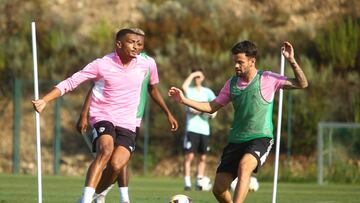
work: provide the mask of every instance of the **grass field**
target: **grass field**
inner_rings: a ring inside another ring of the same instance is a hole
[[[360,202],[360,185],[334,184],[319,186],[315,184],[301,183],[279,183],[278,186],[277,202],[282,203],[356,203]],[[209,203],[216,202],[211,192],[202,192],[196,191],[184,192],[182,187],[183,185],[181,178],[170,178],[166,177],[162,178],[146,177],[131,177],[130,187],[129,192],[132,203],[166,203],[168,198],[173,195],[181,193],[191,197],[194,203]],[[34,176],[16,175],[0,174],[0,203],[37,203],[37,178]],[[50,176],[45,176],[43,179],[43,203],[75,203],[81,194],[84,178],[80,177]],[[260,182],[260,188],[258,192],[249,193],[246,203],[267,203],[271,202],[272,194],[272,183],[268,183]],[[107,203],[118,203],[118,192],[115,187],[108,195]]]

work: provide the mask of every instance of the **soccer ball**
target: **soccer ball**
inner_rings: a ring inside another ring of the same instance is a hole
[[[178,194],[173,196],[169,199],[168,203],[192,203],[192,199],[189,197],[185,195],[181,194]]]
[[[256,192],[259,188],[259,184],[256,177],[252,177],[250,178],[249,191],[251,191]]]
[[[210,183],[211,181],[209,177],[205,176],[203,177],[202,178],[197,180],[196,182],[196,186],[199,190],[204,191],[210,191],[212,187],[212,184]]]
[[[254,176],[250,177],[249,191],[251,191],[256,192],[259,188],[259,183],[256,178],[257,177],[252,177]],[[234,191],[235,191],[236,185],[238,181],[237,177],[231,184],[231,190]]]

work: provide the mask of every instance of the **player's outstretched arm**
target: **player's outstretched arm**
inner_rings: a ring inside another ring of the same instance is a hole
[[[52,100],[56,99],[57,97],[61,96],[61,91],[57,88],[56,87],[53,89],[41,99],[35,100],[32,101],[34,109],[35,110],[40,113],[45,109],[47,103],[51,101]]]
[[[294,50],[292,46],[289,42],[284,42],[282,48],[281,47],[282,53],[286,59],[290,64],[293,70],[295,77],[296,78],[288,78],[284,85],[284,88],[289,89],[302,89],[307,87],[308,86],[308,82],[305,75],[303,71],[296,61],[294,57]]]
[[[88,114],[90,106],[91,96],[93,87],[91,88],[90,88],[87,94],[86,98],[82,107],[82,109],[79,118],[77,122],[77,128],[78,132],[82,134],[85,133],[88,126]]]
[[[160,107],[167,116],[169,122],[171,126],[171,131],[176,131],[178,128],[178,123],[177,121],[167,106],[160,93],[156,86],[157,85],[149,85],[148,90],[152,98]]]
[[[189,99],[184,96],[182,91],[178,88],[174,87],[171,87],[168,92],[168,95],[174,100],[179,103],[182,103],[188,106],[198,110],[202,112],[213,114],[214,113],[219,109],[222,107],[222,106],[214,101],[214,100],[210,102],[199,102]]]

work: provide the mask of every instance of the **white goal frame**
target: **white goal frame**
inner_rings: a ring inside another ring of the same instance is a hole
[[[324,184],[324,129],[329,128],[339,128],[356,129],[360,129],[360,123],[355,123],[335,122],[319,122],[318,125],[317,145],[317,183],[320,185]],[[329,156],[330,162],[331,160],[331,153]],[[330,136],[330,141],[331,141],[331,137]],[[331,134],[332,133],[328,134],[331,135]],[[331,142],[330,143],[331,146]]]

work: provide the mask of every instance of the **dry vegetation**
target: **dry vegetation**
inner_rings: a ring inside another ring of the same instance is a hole
[[[272,44],[286,39],[286,34],[303,30],[311,37],[315,37],[317,29],[338,16],[347,13],[358,16],[360,12],[360,3],[356,0],[274,0],[270,1],[260,0],[253,1],[247,0],[224,0],[221,9],[226,12],[235,14],[236,18],[244,22],[250,17],[253,23],[259,18],[258,31],[270,33],[267,39],[270,47],[275,47],[279,44]],[[52,10],[48,13],[48,18],[60,18],[67,22],[76,22],[78,26],[73,31],[87,39],[92,32],[93,27],[103,22],[112,27],[115,32],[119,27],[134,26],[140,21],[146,24],[146,20],[138,9],[142,5],[147,2],[146,0],[136,1],[118,1],[114,0],[92,1],[51,0],[46,2]],[[77,175],[84,174],[87,166],[92,158],[80,135],[71,127],[75,125],[84,91],[79,91],[71,96],[67,96],[67,100],[77,102],[73,109],[63,109],[62,114],[62,125],[66,132],[62,140],[62,153],[61,174],[68,175]],[[24,96],[21,135],[21,172],[35,174],[36,167],[35,158],[35,135],[33,115],[30,103],[31,96]],[[10,100],[4,99],[1,103],[4,109],[0,115],[0,129],[2,129],[0,147],[0,172],[11,172],[12,163],[13,111],[13,106]],[[53,120],[48,118],[53,118],[53,107],[51,107],[41,121],[42,142],[43,146],[42,151],[44,172],[48,174],[52,172],[52,158]],[[164,160],[154,167],[154,175],[179,175],[180,164],[173,164],[175,159],[179,163],[180,157],[173,157],[168,160]],[[210,157],[210,168],[214,168],[216,164],[216,158]],[[241,30],[241,24],[237,26],[237,21],[233,21],[233,25]],[[158,4],[169,2],[158,0]],[[32,92],[31,88],[25,91]]]

